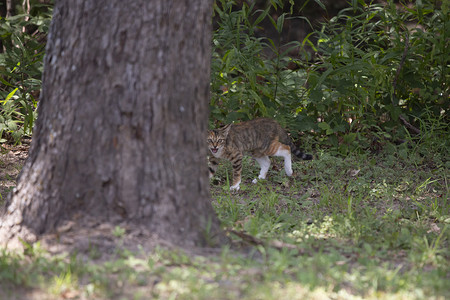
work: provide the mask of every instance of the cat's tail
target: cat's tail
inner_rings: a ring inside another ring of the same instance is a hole
[[[291,153],[293,154],[300,159],[305,160],[311,160],[313,159],[313,155],[309,154],[304,152],[300,149],[289,139],[288,141],[291,149]]]

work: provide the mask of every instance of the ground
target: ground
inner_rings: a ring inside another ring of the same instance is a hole
[[[7,196],[9,192],[15,185],[16,179],[27,156],[28,151],[29,147],[29,141],[25,141],[20,145],[14,145],[2,144],[1,146],[2,148],[0,154],[0,203],[2,203]]]
[[[450,277],[449,225],[450,215],[448,180],[450,173],[447,153],[424,155],[419,147],[411,149],[400,146],[393,146],[380,153],[356,153],[343,157],[326,149],[316,151],[314,161],[295,161],[293,178],[286,178],[281,160],[275,160],[266,179],[252,185],[252,179],[258,175],[258,166],[250,159],[245,159],[241,190],[237,193],[230,193],[229,186],[231,170],[229,165],[220,166],[216,175],[210,182],[213,205],[230,239],[230,245],[221,248],[179,249],[160,240],[144,229],[126,224],[103,224],[91,219],[75,219],[62,224],[55,234],[46,236],[34,245],[25,245],[25,251],[0,252],[0,299],[281,299],[448,299],[450,295],[448,284]],[[26,155],[27,145],[8,148],[9,153],[3,153],[1,174],[2,194],[12,187]],[[403,151],[407,151],[407,159],[402,159]]]

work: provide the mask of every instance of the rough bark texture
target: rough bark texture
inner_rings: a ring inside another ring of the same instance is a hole
[[[116,222],[122,220],[143,224],[161,237],[177,244],[198,245],[204,242],[204,230],[211,225],[214,232],[219,228],[209,200],[209,184],[207,175],[205,138],[207,129],[210,64],[210,32],[211,0],[184,1],[174,0],[62,0],[55,3],[53,21],[48,41],[39,114],[28,159],[19,178],[17,187],[0,213],[0,241],[4,242],[20,237],[33,242],[38,235],[51,231],[63,221],[73,219],[75,215],[90,215],[103,221]]]

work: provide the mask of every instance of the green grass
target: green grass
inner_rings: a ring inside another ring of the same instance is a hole
[[[0,252],[0,297],[11,298],[20,286],[23,292],[38,291],[50,299],[70,298],[77,299],[370,299],[450,299],[450,265],[449,236],[450,236],[449,173],[445,155],[423,155],[411,153],[406,160],[399,157],[400,145],[377,155],[353,154],[345,158],[329,155],[326,151],[317,153],[315,161],[294,162],[294,179],[285,178],[281,160],[276,160],[266,179],[252,185],[251,181],[259,172],[253,160],[246,159],[240,193],[230,193],[227,175],[231,173],[228,165],[221,166],[211,186],[213,204],[233,243],[214,254],[200,256],[159,248],[150,253],[132,253],[123,248],[106,261],[98,260],[98,252],[86,261],[76,256],[51,256],[38,245],[28,248],[25,254]],[[117,226],[112,233],[119,238],[125,232]]]

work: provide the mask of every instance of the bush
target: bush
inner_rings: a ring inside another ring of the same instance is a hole
[[[391,131],[397,128],[400,120],[407,125],[412,123],[419,127],[419,119],[426,117],[431,120],[448,116],[448,75],[446,71],[448,42],[445,37],[445,28],[449,26],[447,8],[441,8],[430,2],[412,6],[403,5],[397,6],[391,1],[386,5],[377,4],[365,5],[357,5],[343,10],[323,26],[323,30],[316,32],[319,36],[318,50],[320,54],[317,64],[324,72],[314,72],[310,77],[310,102],[307,112],[313,112],[319,117],[323,118],[332,130],[328,134],[334,131],[347,131],[351,129],[371,129],[380,127],[385,130]]]
[[[281,5],[275,0],[266,10],[254,10],[254,2],[251,6],[244,2],[241,8],[237,10],[233,1],[220,0],[215,3],[214,10],[218,18],[218,28],[213,34],[212,77],[211,119],[223,123],[228,123],[233,121],[250,119],[260,116],[275,117],[285,124],[292,113],[307,103],[301,101],[305,98],[306,71],[293,71],[287,68],[288,64],[294,61],[288,54],[294,49],[303,49],[302,44],[296,40],[281,47],[269,37],[257,37],[255,33],[258,29],[259,25],[265,18],[269,19],[278,33],[282,32],[286,14],[282,14],[275,20],[269,13]]]
[[[284,22],[288,22],[293,18],[305,18],[292,15],[292,5],[289,13],[278,14],[277,20],[272,17],[282,6],[280,1],[271,1],[265,10],[255,10],[254,5],[242,4],[239,8],[233,1],[219,0],[214,6],[218,27],[213,36],[213,48],[211,118],[216,123],[227,123],[261,116],[274,117],[295,134],[298,130],[314,132],[324,142],[339,149],[340,153],[345,154],[357,148],[368,148],[373,138],[407,138],[409,133],[405,128],[416,134],[430,122],[448,123],[449,78],[447,57],[449,20],[447,2],[440,6],[431,1],[408,3],[367,4],[363,1],[353,1],[351,6],[341,11],[302,41],[293,41],[285,45],[279,45],[269,38],[255,35],[260,23],[267,17],[281,36]],[[308,45],[312,47],[313,53],[304,48]],[[293,71],[287,64],[298,66]],[[290,55],[294,49],[296,54]]]
[[[3,51],[0,56],[0,143],[8,142],[12,141],[18,143],[24,135],[31,135],[36,116],[37,100],[41,86],[41,77],[43,69],[43,60],[45,44],[45,40],[51,18],[50,12],[43,12],[31,17],[24,14],[15,16],[8,18],[0,18],[0,34],[3,46]]]

